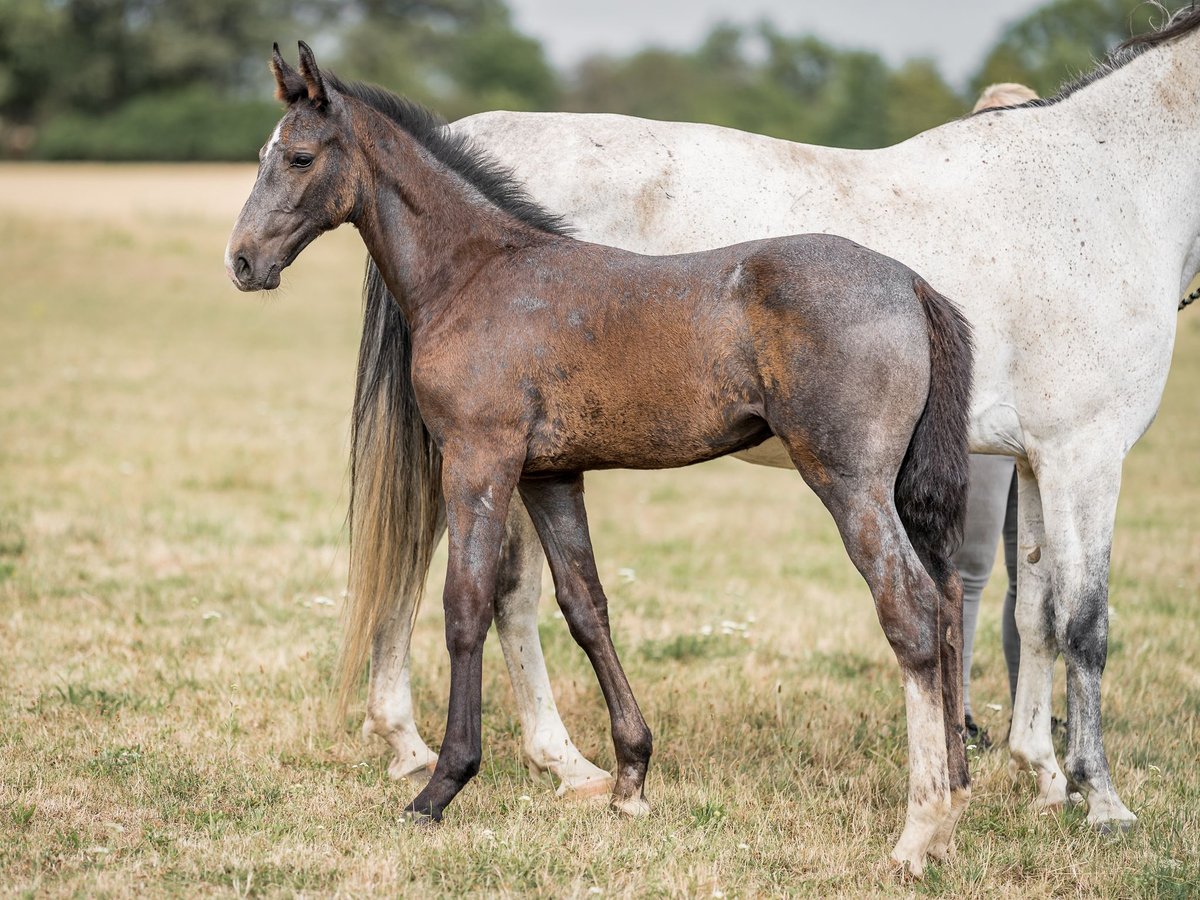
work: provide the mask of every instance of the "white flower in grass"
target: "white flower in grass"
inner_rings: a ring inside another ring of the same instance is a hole
[[[319,606],[332,607],[334,604],[334,600],[321,594],[313,599],[313,605]]]
[[[1000,704],[990,703],[986,705],[987,709],[998,712],[1001,711],[1002,708]]]
[[[710,625],[705,625],[700,628],[699,633],[702,636],[708,636],[712,635],[713,631],[713,627]]]
[[[725,898],[725,893],[718,888],[714,888],[711,895],[714,898]]]
[[[748,844],[744,843],[740,843],[737,845],[739,850],[749,850],[750,848]]]
[[[202,616],[203,621],[211,621],[218,620],[222,618],[221,613],[214,611],[207,611]]]
[[[588,894],[598,896],[603,895],[604,891],[601,887],[597,886],[593,886],[588,889]]]

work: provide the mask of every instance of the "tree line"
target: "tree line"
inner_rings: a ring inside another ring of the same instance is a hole
[[[371,80],[426,104],[451,119],[486,109],[598,111],[720,124],[799,141],[854,148],[886,146],[966,112],[980,87],[998,81],[1020,81],[1047,95],[1071,75],[1084,72],[1113,45],[1162,21],[1163,12],[1140,0],[1054,0],[1007,27],[967,85],[956,90],[930,60],[914,59],[893,67],[874,52],[836,47],[810,35],[790,35],[767,22],[753,26],[717,25],[693,49],[646,48],[625,56],[596,56],[563,73],[552,68],[539,42],[518,30],[503,0],[123,0],[0,0],[0,158],[141,160],[249,160],[279,115],[266,62],[272,40],[292,48],[297,37],[310,41],[323,61],[344,77]]]

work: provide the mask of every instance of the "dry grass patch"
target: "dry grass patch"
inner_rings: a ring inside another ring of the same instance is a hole
[[[619,821],[600,806],[563,804],[522,769],[516,716],[496,641],[487,646],[483,770],[438,829],[409,829],[398,818],[413,790],[388,781],[383,743],[360,744],[355,720],[329,726],[327,698],[345,570],[346,435],[358,325],[362,251],[350,231],[317,242],[268,301],[239,295],[226,284],[220,259],[247,169],[0,168],[0,242],[6,263],[0,297],[0,663],[0,887],[13,895],[544,895],[790,895],[1187,896],[1200,891],[1200,637],[1195,628],[1200,567],[1200,393],[1200,312],[1181,315],[1175,368],[1159,420],[1128,461],[1113,557],[1112,650],[1105,692],[1109,755],[1124,798],[1142,819],[1134,835],[1109,840],[1088,832],[1079,812],[1040,818],[1031,812],[1032,785],[1010,780],[1003,751],[974,756],[975,799],[961,829],[960,858],[914,887],[893,884],[881,865],[899,828],[905,792],[903,703],[894,661],[828,517],[795,476],[724,461],[680,473],[598,473],[587,484],[601,571],[611,589],[616,639],[657,741],[648,787],[654,814],[638,822]],[[590,667],[547,601],[541,628],[562,712],[583,752],[611,766],[607,721]],[[415,657],[420,726],[433,741],[440,735],[448,674],[437,602],[428,603],[417,628]],[[985,595],[972,698],[996,736],[1005,732],[1009,709],[998,625],[1000,590]]]

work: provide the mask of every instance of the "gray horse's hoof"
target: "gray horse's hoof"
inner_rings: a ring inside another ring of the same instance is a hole
[[[1092,826],[1097,833],[1104,836],[1128,834],[1135,829],[1137,823],[1136,820],[1129,821],[1121,820],[1114,820],[1098,823]]]

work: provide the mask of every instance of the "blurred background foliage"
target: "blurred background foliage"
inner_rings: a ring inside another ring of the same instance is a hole
[[[875,53],[832,46],[813,36],[784,34],[767,21],[751,28],[717,24],[694,50],[647,48],[624,57],[596,56],[565,72],[553,69],[538,41],[518,31],[503,0],[0,0],[0,158],[135,160],[251,160],[279,114],[265,62],[273,39],[290,50],[298,37],[310,40],[322,61],[346,77],[371,80],[419,100],[451,119],[486,109],[606,111],[656,118],[710,122],[800,141],[863,149],[893,143],[968,111],[980,87],[998,81],[1021,81],[1046,95],[1130,34],[1147,30],[1163,13],[1137,0],[1054,0],[1007,28],[967,85],[949,85],[932,62],[916,58],[894,68]]]

